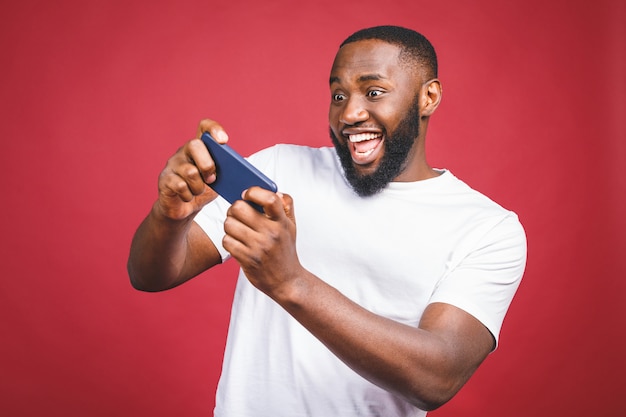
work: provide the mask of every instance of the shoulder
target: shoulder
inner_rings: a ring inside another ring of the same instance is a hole
[[[486,215],[497,215],[507,217],[511,217],[517,219],[517,215],[512,211],[504,207],[490,197],[480,191],[476,190],[465,182],[453,175],[450,171],[446,171],[443,176],[446,176],[443,189],[450,199],[456,202],[458,206],[469,211],[473,211],[482,212]]]
[[[457,178],[453,176],[452,186],[459,204],[459,209],[464,211],[469,222],[470,219],[476,228],[472,231],[474,246],[472,250],[483,253],[487,252],[492,254],[499,260],[506,259],[515,264],[523,270],[526,261],[527,243],[525,231],[517,213],[502,206],[484,194],[476,190]]]
[[[521,252],[525,252],[526,244],[525,232],[517,214],[513,211],[504,207],[486,195],[470,186],[455,176],[449,171],[444,171],[442,175],[438,178],[439,182],[437,187],[433,187],[432,195],[428,196],[433,203],[437,202],[436,209],[437,213],[447,219],[446,221],[453,225],[459,230],[464,232],[468,242],[491,244],[495,242],[501,242],[507,245],[516,246]]]

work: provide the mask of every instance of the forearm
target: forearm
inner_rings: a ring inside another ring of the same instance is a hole
[[[186,281],[210,266],[211,262],[206,254],[202,254],[198,245],[192,246],[190,242],[198,232],[194,230],[194,226],[192,217],[181,220],[171,220],[159,214],[156,203],[149,214],[141,224],[134,235],[131,245],[127,268],[132,285],[137,289],[145,291],[160,291],[174,287]]]
[[[461,358],[446,338],[426,330],[405,325],[371,313],[348,299],[336,290],[310,274],[304,279],[299,279],[296,286],[276,299],[284,308],[339,358],[356,372],[373,383],[404,398],[418,407],[427,410],[435,409],[450,399],[470,376],[475,367],[465,368],[466,364],[459,364]]]

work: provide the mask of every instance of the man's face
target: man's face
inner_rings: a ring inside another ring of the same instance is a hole
[[[348,44],[341,48],[335,60],[330,76],[331,102],[329,116],[331,138],[342,163],[347,179],[358,194],[362,196],[373,195],[400,176],[404,169],[414,156],[415,145],[419,132],[419,85],[415,73],[399,61],[399,47],[377,40],[367,40]]]
[[[419,132],[419,115],[417,97],[414,103],[398,127],[393,133],[385,135],[386,139],[382,145],[384,149],[379,163],[374,171],[364,174],[353,161],[350,142],[340,141],[331,128],[330,132],[331,138],[343,167],[346,178],[358,195],[363,196],[370,196],[377,193],[387,186],[387,184],[397,178],[405,167]]]

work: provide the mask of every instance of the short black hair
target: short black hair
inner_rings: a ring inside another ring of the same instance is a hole
[[[367,28],[357,31],[344,40],[340,48],[347,44],[363,40],[380,40],[397,46],[401,48],[400,58],[409,62],[410,64],[419,66],[425,70],[427,78],[434,78],[438,77],[438,66],[436,53],[434,48],[430,41],[423,35],[413,30],[402,27],[387,25]]]

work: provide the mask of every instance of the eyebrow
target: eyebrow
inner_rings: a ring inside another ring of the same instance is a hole
[[[385,77],[379,74],[373,73],[375,74],[367,74],[363,75],[358,78],[358,82],[375,81],[386,79]],[[340,84],[341,80],[340,78],[335,76],[331,76],[329,81],[330,85],[336,82]]]

